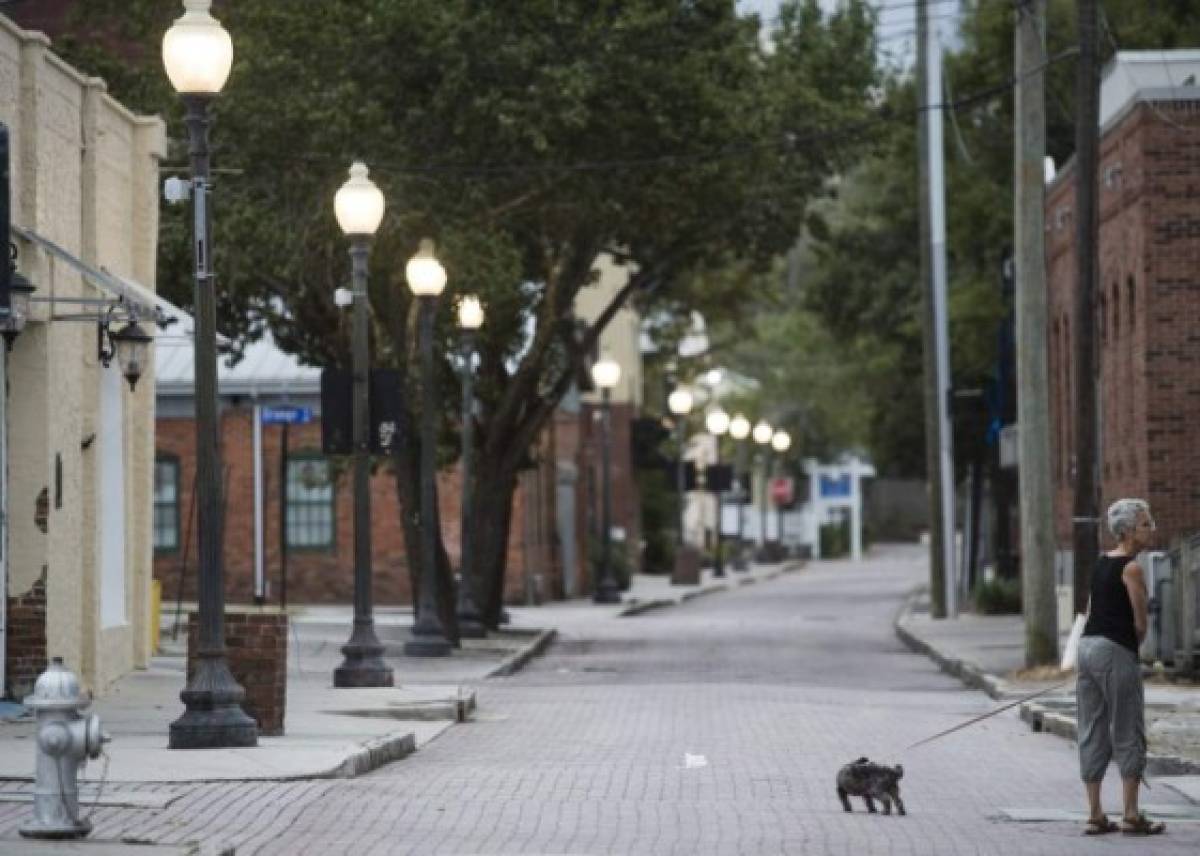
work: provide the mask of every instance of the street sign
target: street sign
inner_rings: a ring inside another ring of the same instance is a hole
[[[313,420],[314,416],[313,410],[309,407],[282,406],[278,407],[263,407],[261,413],[261,422],[265,425],[280,424],[295,425],[308,424]]]
[[[794,483],[792,478],[788,477],[773,477],[770,481],[770,493],[773,503],[777,506],[783,507],[790,506],[794,500]]]
[[[851,494],[851,476],[847,473],[843,473],[836,476],[826,475],[821,475],[819,479],[819,489],[821,498],[826,499],[849,498]]]
[[[389,454],[401,439],[399,430],[402,405],[399,372],[394,369],[371,369],[368,378],[368,427],[370,450],[373,454]],[[322,427],[322,451],[326,454],[349,454],[353,452],[352,431],[352,373],[348,370],[327,367],[321,374]]]

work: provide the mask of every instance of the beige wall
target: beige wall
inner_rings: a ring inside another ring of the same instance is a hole
[[[611,356],[621,367],[621,379],[611,395],[614,402],[630,403],[640,409],[643,393],[643,374],[640,347],[641,318],[627,303],[613,318],[601,335],[600,352]],[[614,296],[628,281],[630,269],[614,262],[609,255],[601,255],[595,266],[598,276],[596,284],[583,288],[576,299],[576,316],[592,323],[611,302]],[[598,400],[598,394],[583,396],[586,401]]]
[[[149,600],[153,450],[153,377],[143,377],[135,393],[123,389],[126,625],[103,628],[99,617],[98,420],[99,392],[104,369],[98,361],[96,324],[50,320],[50,306],[40,302],[12,351],[8,377],[10,528],[9,596],[21,595],[45,571],[47,575],[47,655],[63,657],[96,693],[147,659]],[[165,152],[165,133],[160,119],[133,115],[105,93],[103,81],[82,76],[51,53],[45,37],[22,31],[0,16],[0,118],[11,130],[12,222],[48,238],[82,260],[153,287],[158,219],[158,162]],[[19,242],[19,267],[37,286],[35,297],[110,298],[68,266],[29,244]],[[51,493],[48,532],[43,534],[34,523],[34,506],[43,487]],[[55,457],[62,465],[61,506],[55,496]],[[56,314],[78,312],[86,307],[58,303]]]

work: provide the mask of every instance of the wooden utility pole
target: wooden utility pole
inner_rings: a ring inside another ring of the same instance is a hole
[[[1019,472],[1023,610],[1025,622],[1025,658],[1027,666],[1048,664],[1058,661],[1057,609],[1054,570],[1054,534],[1048,409],[1047,306],[1044,239],[1044,163],[1046,144],[1045,101],[1045,0],[1024,0],[1018,4],[1014,49],[1016,84],[1015,99],[1015,208],[1014,215]]]
[[[1076,241],[1077,281],[1074,320],[1075,401],[1072,410],[1075,416],[1074,447],[1073,558],[1074,604],[1076,612],[1086,612],[1092,574],[1099,546],[1097,526],[1098,506],[1096,470],[1097,452],[1096,445],[1097,421],[1094,340],[1094,296],[1097,267],[1098,224],[1096,194],[1097,187],[1099,83],[1097,65],[1097,0],[1078,0],[1079,55],[1076,98],[1077,108],[1075,169],[1076,191]]]
[[[940,48],[935,30],[930,26],[928,0],[917,0],[917,77],[921,106],[918,129],[919,149],[921,275],[923,301],[924,381],[926,468],[930,499],[930,570],[931,616],[937,619],[956,614],[956,590],[954,570],[954,485],[952,443],[948,413],[950,388],[946,283],[945,220],[942,149]]]

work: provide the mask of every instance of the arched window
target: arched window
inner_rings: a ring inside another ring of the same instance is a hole
[[[178,552],[180,547],[180,518],[179,507],[180,485],[180,464],[178,456],[168,453],[158,453],[155,460],[153,494],[153,547],[156,554],[169,554]]]

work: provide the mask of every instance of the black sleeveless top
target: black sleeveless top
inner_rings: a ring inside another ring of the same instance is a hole
[[[1122,575],[1126,566],[1133,561],[1133,557],[1101,555],[1096,564],[1091,582],[1091,602],[1089,616],[1084,629],[1083,636],[1102,636],[1126,648],[1137,655],[1138,645],[1132,605]]]

